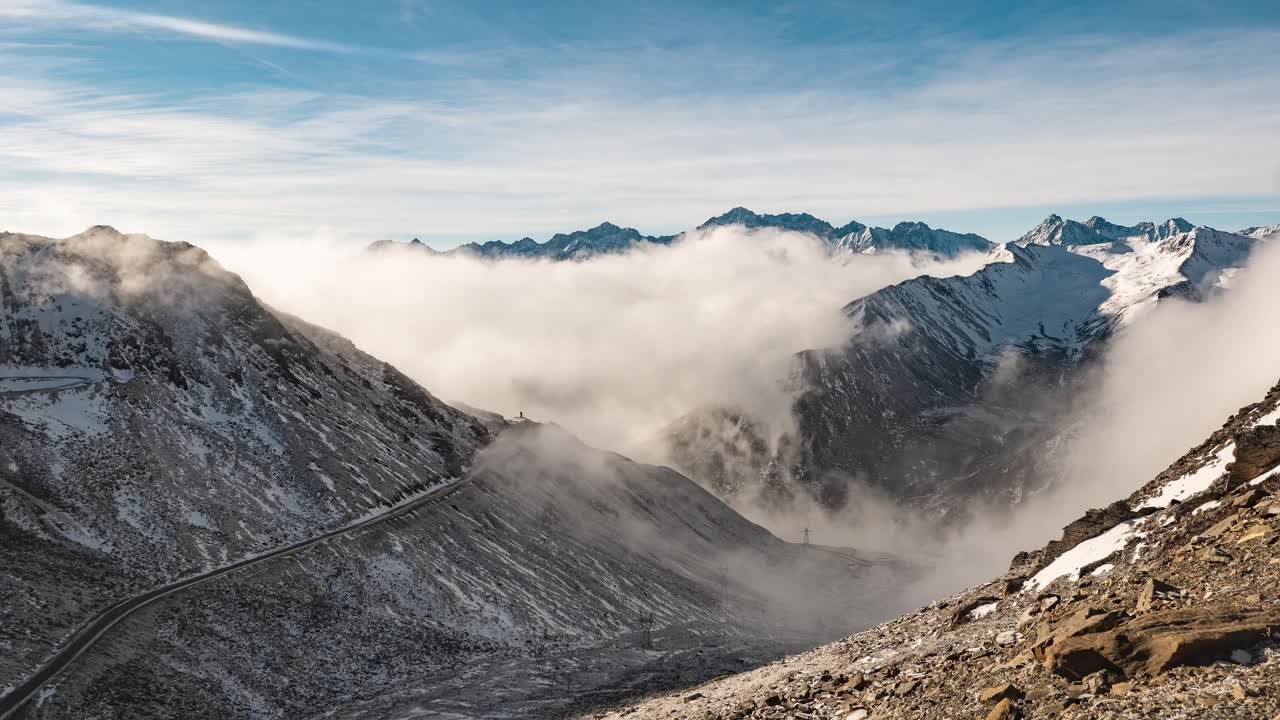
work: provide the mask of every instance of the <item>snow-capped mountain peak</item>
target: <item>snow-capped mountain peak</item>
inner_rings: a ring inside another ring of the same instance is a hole
[[[1244,229],[1238,232],[1237,234],[1257,239],[1260,239],[1274,235],[1280,235],[1280,224],[1266,226],[1257,226]]]
[[[1128,229],[1115,226],[1096,216],[1086,223],[1065,219],[1056,214],[1050,214],[1038,225],[1015,242],[1019,245],[1060,245],[1069,246],[1086,245],[1109,242],[1115,239],[1118,232]]]

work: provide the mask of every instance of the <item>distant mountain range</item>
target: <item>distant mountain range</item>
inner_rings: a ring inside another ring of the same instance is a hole
[[[815,236],[828,245],[833,253],[870,253],[889,250],[903,250],[927,253],[942,257],[951,257],[969,251],[988,252],[995,245],[979,235],[958,233],[932,228],[921,222],[902,222],[891,229],[867,226],[854,221],[838,227],[806,213],[760,214],[739,206],[703,223],[696,230],[737,225],[752,229],[777,229],[808,233]],[[469,255],[487,258],[542,258],[556,260],[581,260],[604,254],[614,254],[645,246],[665,246],[679,241],[684,234],[657,236],[647,236],[632,228],[624,228],[607,222],[588,230],[557,234],[541,244],[529,237],[513,242],[493,241],[462,245],[447,251],[438,251],[416,239],[407,243],[381,240],[370,245],[371,251],[407,247],[438,255]]]

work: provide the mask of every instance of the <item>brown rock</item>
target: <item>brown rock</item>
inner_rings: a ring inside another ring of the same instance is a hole
[[[1018,710],[1011,700],[1007,699],[1003,699],[997,704],[987,716],[987,720],[1013,720],[1018,717]]]
[[[1095,607],[1085,606],[1055,625],[1043,623],[1039,626],[1037,639],[1031,650],[1037,660],[1045,660],[1047,649],[1053,645],[1069,638],[1107,630],[1119,623],[1124,617],[1115,611],[1107,612]]]
[[[1201,559],[1211,563],[1220,564],[1226,564],[1231,562],[1235,557],[1217,547],[1208,547],[1201,555]]]
[[[1263,425],[1239,432],[1235,436],[1234,462],[1230,465],[1230,481],[1236,484],[1254,479],[1280,463],[1280,427],[1272,425]]]
[[[1256,539],[1263,538],[1271,534],[1272,530],[1267,525],[1257,524],[1246,529],[1236,541],[1238,545]]]
[[[1177,592],[1179,589],[1158,579],[1153,578],[1147,580],[1140,593],[1137,601],[1136,610],[1137,613],[1144,613],[1152,611],[1158,602],[1157,593]]]
[[[1057,692],[1054,688],[1041,686],[1034,688],[1028,691],[1025,698],[1030,702],[1038,704],[1055,696]]]
[[[1225,518],[1212,526],[1203,533],[1206,537],[1216,537],[1221,535],[1231,528],[1240,518],[1239,514],[1234,514]]]
[[[1115,629],[1067,638],[1050,646],[1045,655],[1045,668],[1067,679],[1080,680],[1093,672],[1108,671],[1127,677],[1160,674],[1173,667],[1188,665],[1204,665],[1228,656],[1231,650],[1250,647],[1269,637],[1270,628],[1280,624],[1280,612],[1217,607],[1213,608],[1193,608],[1157,611],[1128,621]]]
[[[984,689],[978,695],[980,702],[987,703],[1000,700],[1009,699],[1016,700],[1024,697],[1024,693],[1014,685],[1006,683],[1006,684],[996,686]]]
[[[1251,488],[1239,494],[1232,502],[1232,507],[1243,508],[1250,508],[1257,504],[1265,495],[1262,491],[1257,488]]]

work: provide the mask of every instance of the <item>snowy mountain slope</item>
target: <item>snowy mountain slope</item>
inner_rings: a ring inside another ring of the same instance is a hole
[[[644,627],[651,624],[655,637],[732,638],[769,628],[810,638],[827,637],[893,612],[895,569],[875,559],[779,541],[676,472],[589,449],[553,427],[524,424],[511,427],[476,457],[469,482],[447,499],[398,520],[389,531],[369,531],[220,580],[201,591],[180,593],[130,619],[76,665],[41,708],[39,717],[180,715],[188,718],[301,717],[368,704],[382,694],[395,693],[408,708],[419,704],[412,687],[433,688],[494,662],[553,653],[591,653],[599,663],[629,662]],[[495,718],[493,687],[460,717]],[[539,695],[547,685],[565,682],[556,675],[531,678],[529,688],[501,688]],[[813,588],[798,598],[795,586]]]
[[[993,254],[998,260],[968,277],[911,279],[853,302],[845,310],[856,326],[883,340],[869,342],[859,336],[840,352],[803,353],[804,376],[810,389],[797,404],[802,447],[811,455],[801,461],[806,478],[833,472],[844,478],[861,476],[874,485],[911,497],[927,497],[960,481],[957,487],[1009,493],[1015,499],[1028,488],[1008,488],[1008,478],[993,469],[1028,465],[1010,456],[1037,447],[1009,441],[1009,428],[1053,427],[1043,393],[1065,393],[1071,384],[1062,377],[1091,355],[1116,331],[1166,296],[1198,299],[1211,290],[1219,272],[1243,265],[1256,240],[1178,221],[1124,228],[1095,217],[1083,224],[1051,216],[1035,230]],[[1037,388],[1033,402],[1020,402],[1016,390],[993,388],[998,369],[1018,368],[1014,378],[999,374],[1000,384]],[[973,446],[972,439],[985,436],[990,439]]]
[[[264,308],[241,282],[193,246],[125,235],[100,227],[64,240],[9,234],[0,235],[0,436],[0,531],[7,551],[0,642],[0,674],[17,677],[41,659],[56,641],[111,599],[187,573],[310,536],[319,528],[337,528],[400,498],[459,475],[489,434],[478,421],[443,404],[389,366],[368,356],[340,337]]]
[[[774,440],[742,432],[752,425],[713,410],[675,424],[665,438],[675,464],[725,496],[761,492],[786,501],[788,481],[834,507],[846,503],[851,489],[867,485],[910,503],[953,513],[959,506],[951,500],[979,495],[1006,507],[1048,481],[1060,427],[1081,364],[1095,355],[1111,336],[1167,296],[1197,300],[1226,285],[1258,241],[1250,237],[1190,225],[1181,219],[1121,227],[1096,216],[1082,223],[1052,215],[1019,240],[991,251],[991,262],[970,276],[914,278],[855,300],[844,309],[855,331],[846,347],[800,352],[796,385],[804,389],[795,405],[797,436]]]

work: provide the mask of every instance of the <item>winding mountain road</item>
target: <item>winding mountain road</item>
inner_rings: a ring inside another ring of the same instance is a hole
[[[4,720],[10,717],[114,626],[132,614],[166,596],[253,565],[301,552],[334,538],[362,531],[403,516],[417,509],[454,493],[470,480],[470,476],[465,476],[392,508],[379,515],[264,554],[244,559],[206,573],[174,581],[123,600],[105,609],[80,628],[49,660],[28,679],[0,699],[0,720]]]

